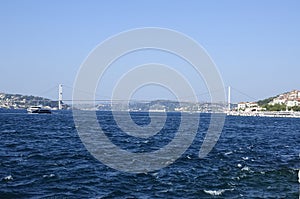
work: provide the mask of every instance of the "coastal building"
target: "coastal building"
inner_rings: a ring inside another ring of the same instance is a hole
[[[247,106],[247,103],[245,102],[242,102],[238,103],[237,109],[240,110],[245,110]]]
[[[237,106],[238,111],[242,111],[249,112],[257,111],[261,110],[261,107],[257,104],[259,103],[253,102],[240,102],[242,103],[238,103],[238,108]]]
[[[154,107],[154,109],[152,108],[148,110],[150,111],[148,112],[166,112],[166,109],[164,108],[155,109]]]
[[[289,107],[299,106],[300,104],[300,100],[289,100],[286,102],[286,106]]]
[[[286,98],[282,97],[284,96],[279,96],[278,98],[272,99],[274,100],[270,102],[269,105],[281,104],[285,104],[286,102]]]
[[[289,100],[293,100],[298,99],[300,98],[300,91],[294,90],[290,92],[288,98]]]

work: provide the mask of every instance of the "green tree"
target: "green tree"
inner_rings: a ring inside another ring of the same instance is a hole
[[[264,108],[268,111],[282,111],[286,110],[286,105],[282,104],[278,104],[272,105],[266,104],[262,106]]]

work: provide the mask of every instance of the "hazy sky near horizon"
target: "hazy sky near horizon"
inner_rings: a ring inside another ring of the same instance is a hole
[[[300,1],[294,0],[281,1],[277,0],[227,1],[181,1],[171,0],[161,1],[157,0],[147,1],[130,0],[126,1],[117,0],[105,1],[67,1],[9,0],[2,0],[0,4],[0,23],[1,27],[0,36],[0,92],[40,95],[54,99],[57,92],[54,88],[60,83],[66,85],[66,99],[71,97],[71,89],[79,67],[90,52],[101,42],[111,36],[130,29],[146,27],[159,27],[172,29],[183,33],[191,37],[204,47],[217,66],[225,84],[233,87],[232,95],[233,101],[246,101],[264,98],[295,89],[300,89],[300,63],[298,59],[300,54]],[[242,91],[252,98],[239,94],[236,90]],[[160,91],[156,91],[158,96]]]

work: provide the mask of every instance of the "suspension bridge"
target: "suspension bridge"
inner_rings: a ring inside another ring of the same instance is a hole
[[[105,96],[100,96],[96,94],[92,93],[89,93],[85,91],[81,90],[77,91],[80,92],[90,95],[95,95],[95,99],[93,100],[88,100],[84,99],[76,100],[72,99],[64,98],[63,92],[63,88],[66,89],[64,88],[70,89],[72,92],[74,87],[66,85],[60,84],[59,85],[46,90],[41,94],[45,94],[53,91],[54,90],[58,91],[57,100],[58,104],[57,106],[59,110],[63,109],[63,104],[73,104],[80,103],[93,104],[97,103],[99,104],[103,103],[104,104],[116,104],[134,102],[145,103],[149,103],[155,100],[145,100],[137,99],[123,100],[121,99],[117,100],[113,100],[109,98],[111,97]],[[257,101],[257,98],[251,96],[243,92],[238,89],[231,86],[227,86],[226,88],[227,92],[227,102],[226,102],[228,111],[229,110],[231,110],[232,105],[234,105],[237,103],[232,103],[231,99],[232,95],[240,95],[247,99],[247,101]],[[223,90],[219,89],[211,92],[205,92],[196,94],[199,100],[200,98],[204,99],[204,96],[209,97],[212,92],[220,92]],[[194,96],[187,96],[184,98],[187,100],[181,103],[190,103],[189,98],[191,98]],[[204,101],[200,102],[203,103],[208,103],[210,102]],[[163,101],[163,99],[157,99],[162,101]]]

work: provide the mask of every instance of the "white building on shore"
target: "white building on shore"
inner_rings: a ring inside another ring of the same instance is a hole
[[[299,106],[300,102],[300,100],[289,100],[286,102],[286,106],[289,107]]]
[[[256,111],[260,111],[263,109],[257,104],[259,103],[253,102],[240,102],[242,103],[238,103],[237,110],[239,111],[252,112]]]

